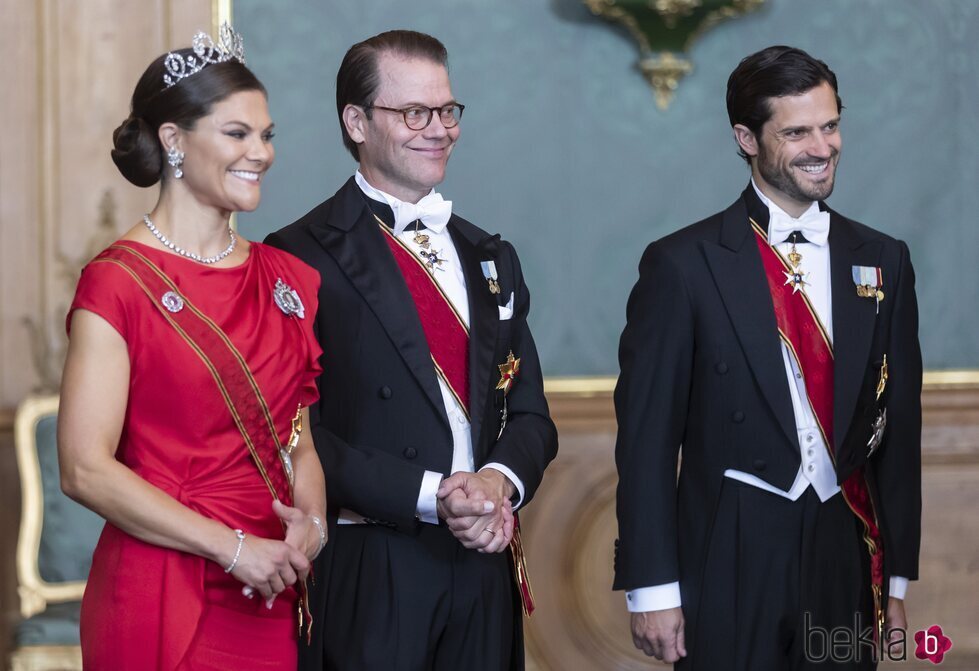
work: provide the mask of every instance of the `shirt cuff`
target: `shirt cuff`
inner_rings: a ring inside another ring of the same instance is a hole
[[[891,576],[889,580],[889,597],[900,599],[904,600],[909,582],[908,578],[897,576]]]
[[[643,612],[664,610],[681,606],[681,601],[679,581],[655,586],[640,588],[626,592],[627,607],[629,612]]]
[[[513,505],[513,511],[518,509],[524,497],[525,490],[522,482],[511,469],[504,465],[497,462],[492,462],[483,466],[480,471],[489,468],[497,470],[506,476],[514,486],[517,491],[518,499]]]
[[[443,477],[441,473],[429,471],[425,471],[420,489],[416,507],[416,517],[421,521],[425,523],[438,525],[439,521],[437,511],[437,493]]]

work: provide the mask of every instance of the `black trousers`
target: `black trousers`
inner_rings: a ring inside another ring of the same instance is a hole
[[[473,671],[519,671],[523,669],[522,622],[507,553],[487,555],[463,548],[447,529],[425,524],[417,537],[376,526],[340,525],[330,538],[333,552],[327,575],[327,598],[324,622],[324,668],[331,671],[455,671],[462,668]]]
[[[695,599],[693,628],[688,622],[687,657],[675,665],[679,671],[807,671],[811,669],[854,671],[875,668],[873,647],[865,642],[873,640],[872,595],[869,580],[869,555],[861,537],[861,524],[839,493],[822,503],[811,487],[795,502],[725,477],[713,525],[699,595],[683,594],[684,600]]]

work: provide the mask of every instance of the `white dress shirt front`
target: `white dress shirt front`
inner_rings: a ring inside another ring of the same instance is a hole
[[[425,234],[429,236],[430,249],[438,252],[438,256],[446,261],[433,272],[434,279],[451,302],[468,329],[470,317],[465,277],[459,255],[447,226],[439,229],[425,229]],[[442,377],[436,375],[452,434],[453,452],[450,473],[462,471],[471,472],[475,470],[470,421]],[[438,488],[445,474],[426,470],[420,488],[416,512],[418,519],[429,524],[439,524],[436,508]],[[396,212],[400,207],[401,200],[372,187],[358,170],[355,175],[355,181],[367,197],[388,205]],[[518,494],[517,509],[524,496],[524,485],[513,471],[505,465],[493,462],[487,464],[481,469],[492,468],[501,472],[514,484]],[[414,240],[415,231],[410,227],[396,235],[418,256],[423,249]],[[354,515],[341,516],[340,523],[346,517],[352,521],[360,516]]]
[[[781,352],[791,398],[800,452],[800,468],[789,491],[782,490],[754,475],[733,469],[725,469],[724,476],[794,501],[799,499],[811,485],[822,503],[840,492],[833,463],[809,401],[799,363],[783,342]],[[796,243],[797,250],[802,256],[800,267],[808,284],[804,290],[832,343],[833,338],[832,301],[830,274],[830,251],[828,243],[818,244],[808,243]],[[644,612],[679,607],[681,603],[679,582],[631,590],[626,593],[627,605],[630,612]],[[890,582],[890,594],[896,598],[904,598],[907,586],[907,579],[894,576]],[[782,209],[763,194],[752,179],[751,183],[756,193],[772,214],[790,217]],[[775,241],[776,250],[786,259],[792,245],[791,240]],[[819,209],[817,202],[813,202],[803,217]]]

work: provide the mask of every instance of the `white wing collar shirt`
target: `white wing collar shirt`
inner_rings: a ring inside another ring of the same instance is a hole
[[[781,490],[754,475],[728,468],[723,474],[727,477],[794,501],[799,499],[811,485],[823,503],[840,492],[834,467],[808,398],[802,374],[796,360],[782,342],[781,351],[791,398],[800,451],[800,468],[793,484],[788,491]],[[803,257],[800,267],[807,274],[805,292],[832,342],[833,334],[831,284],[830,280],[829,213],[820,211],[816,201],[799,218],[793,218],[763,194],[752,179],[751,184],[761,201],[768,207],[770,215],[768,237],[782,256],[786,258],[792,246],[791,233],[799,231],[808,242],[797,242],[796,247]],[[679,582],[631,590],[625,594],[630,612],[645,612],[681,606]],[[906,578],[892,577],[890,583],[890,596],[904,598],[908,582]]]
[[[405,202],[373,187],[358,170],[355,174],[355,181],[366,196],[391,207],[395,217],[394,233],[418,256],[423,249],[414,241],[414,222],[419,220],[424,224],[431,245],[446,262],[433,274],[434,279],[452,303],[467,329],[470,317],[465,277],[459,256],[447,226],[451,213],[452,201],[445,200],[434,189],[416,204]],[[452,434],[453,450],[451,473],[475,470],[470,423],[464,411],[441,377],[437,377],[439,386]],[[436,493],[445,474],[426,470],[420,488],[416,512],[418,519],[429,524],[438,524]],[[514,472],[503,464],[491,462],[479,469],[492,468],[501,472],[514,484],[518,494],[517,509],[524,496],[524,486]],[[354,523],[362,518],[354,512],[341,511],[339,523]]]

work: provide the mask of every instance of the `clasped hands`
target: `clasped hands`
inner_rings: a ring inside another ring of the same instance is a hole
[[[275,597],[289,586],[305,580],[310,570],[310,559],[316,555],[320,545],[319,530],[308,515],[300,509],[287,506],[277,500],[273,502],[273,510],[286,526],[285,539],[280,541],[248,535],[242,545],[238,561],[231,574],[245,585],[241,593],[252,599],[256,590],[264,598],[267,608],[271,609]]]
[[[514,521],[511,498],[515,492],[515,487],[503,473],[491,467],[478,472],[457,472],[442,481],[437,493],[437,514],[464,547],[484,553],[500,553],[508,546],[513,535]]]

